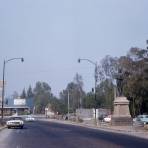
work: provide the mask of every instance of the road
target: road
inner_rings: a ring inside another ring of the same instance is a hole
[[[107,148],[123,148],[121,147],[137,148],[141,147],[142,148],[147,148],[148,146],[148,140],[141,139],[134,137],[123,135],[92,129],[70,125],[63,124],[46,121],[36,121],[34,122],[26,123],[24,129],[5,129],[1,131],[0,132],[0,148]]]

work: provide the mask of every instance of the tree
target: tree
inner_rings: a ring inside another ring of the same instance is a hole
[[[68,91],[66,89],[64,90],[61,92],[60,91],[59,98],[61,99],[59,99],[62,105],[62,111],[63,109],[62,113],[64,114],[68,112]]]
[[[83,87],[83,81],[82,76],[77,73],[76,74],[74,78],[74,83],[75,83],[77,88],[76,89],[77,96],[79,100],[78,103],[78,108],[81,108],[82,106],[82,100],[85,93],[84,94]]]
[[[109,56],[106,56],[103,60],[102,58],[101,64],[104,72],[105,78],[108,78],[112,80],[114,79],[114,77],[118,70],[118,58],[116,57],[112,57],[108,55]]]
[[[101,82],[101,83],[97,85],[96,92],[97,96],[95,101],[95,99],[94,92],[91,92],[87,93],[85,97],[84,96],[83,106],[86,108],[94,108],[96,105],[96,108],[107,108],[111,110],[113,110],[113,106],[114,94],[114,86],[111,80],[109,79],[107,79]]]
[[[66,88],[67,89],[65,89],[61,92],[60,93],[60,99],[62,103],[64,111],[68,112],[67,108],[68,102],[68,92],[69,94],[70,112],[76,112],[74,111],[78,108],[80,108],[80,107],[83,103],[83,99],[85,94],[82,87],[83,87],[83,85],[82,76],[81,76],[78,74],[76,74],[75,78],[74,76],[74,81],[69,83],[68,84]]]
[[[92,92],[88,92],[84,98],[83,100],[83,104],[84,108],[94,108],[96,105],[95,96],[94,98],[94,93]]]
[[[34,94],[34,98],[36,110],[37,113],[44,113],[45,109],[45,108],[49,102],[49,99],[54,96],[52,95],[51,91],[51,87],[45,82],[37,82],[33,92]]]
[[[96,89],[97,95],[97,107],[100,108],[100,107],[103,108],[107,108],[111,110],[112,112],[113,108],[114,92],[114,84],[113,84],[111,79],[106,79],[100,83],[97,87],[97,91]]]
[[[26,94],[25,88],[24,88],[21,95],[20,94],[20,98],[24,99],[24,97],[25,99],[27,95]]]
[[[34,96],[31,85],[30,85],[27,91],[27,98],[32,98]]]
[[[74,78],[74,83],[78,85],[79,88],[82,92],[83,86],[83,81],[82,76],[77,73],[76,74]]]
[[[79,98],[80,94],[78,85],[73,82],[72,82],[68,84],[66,89],[67,95],[69,91],[70,103],[70,107],[73,113],[74,112],[75,112],[76,109],[79,108],[79,102],[80,104]]]
[[[141,114],[145,112],[148,112],[148,109],[146,109],[145,104],[147,107],[148,102],[147,97],[148,99],[147,93],[148,95],[148,82],[145,78],[144,73],[144,69],[146,62],[145,63],[145,58],[147,58],[147,51],[143,49],[137,48],[131,48],[128,53],[127,56],[123,56],[119,58],[119,64],[123,69],[125,73],[124,78],[124,94],[130,101],[130,110],[133,117],[134,117],[139,114]]]
[[[123,88],[123,92],[130,102],[130,110],[131,114],[133,117],[139,114],[146,113],[148,113],[148,68],[148,51],[144,49],[139,49],[141,48],[134,47],[129,50],[126,56],[122,56],[118,58],[114,58],[110,56],[106,56],[102,61],[102,66],[104,70],[105,74],[105,77],[111,79],[113,83],[114,82],[115,76],[118,72],[119,67],[120,68],[122,69],[124,74],[123,83],[124,83]]]
[[[52,97],[49,101],[49,103],[51,107],[51,108],[54,112],[58,112],[58,114],[62,114],[63,115],[67,113],[67,109],[65,105],[62,101],[62,100],[55,97]]]

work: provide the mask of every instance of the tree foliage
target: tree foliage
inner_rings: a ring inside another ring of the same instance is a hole
[[[62,114],[63,115],[67,113],[67,108],[61,99],[55,98],[57,97],[52,97],[51,99],[50,97],[49,103],[51,106],[52,111],[56,112],[54,113]]]
[[[145,58],[148,58],[146,52],[147,54],[147,51],[143,49],[135,48],[131,48],[128,53],[126,57],[121,57],[119,60],[120,65],[122,66],[124,70],[127,74],[124,78],[124,92],[125,96],[127,96],[130,101],[130,110],[133,117],[139,114],[141,114],[147,112],[148,112],[148,108],[145,107],[148,105],[148,99],[147,101],[148,95],[147,97],[148,91],[148,82],[145,78],[145,64],[146,66]],[[148,74],[147,72],[146,76]]]
[[[27,91],[27,98],[32,98],[34,96],[33,91],[31,85],[30,85]]]
[[[77,74],[76,74],[74,78],[74,81],[69,83],[68,84],[66,88],[66,89],[61,92],[60,93],[60,100],[62,100],[63,104],[64,107],[65,105],[65,111],[67,111],[68,97],[68,92],[69,94],[69,99],[70,105],[69,103],[70,107],[70,112],[75,112],[76,109],[82,107],[83,103],[83,99],[85,94],[83,90],[83,80],[81,75]]]
[[[104,69],[104,71],[105,77],[111,79],[114,84],[115,76],[118,72],[118,67],[122,68],[124,75],[124,95],[129,99],[130,103],[130,108],[131,114],[133,117],[139,114],[146,113],[148,113],[148,61],[148,51],[144,49],[139,49],[141,48],[134,47],[129,50],[126,56],[122,56],[118,58],[114,58],[110,56],[106,56],[102,61],[102,66]],[[107,94],[108,90],[107,92],[104,94]],[[98,93],[101,94],[101,92]]]
[[[100,107],[103,108],[107,108],[112,110],[113,108],[114,92],[114,86],[111,79],[106,79],[100,83],[97,87],[97,107],[100,108]]]
[[[75,112],[76,109],[81,107],[86,108],[95,108],[93,107],[102,108],[107,108],[113,110],[114,90],[116,86],[115,76],[118,74],[118,70],[120,67],[123,71],[123,84],[124,82],[123,92],[130,102],[129,107],[130,105],[130,112],[133,117],[139,114],[148,113],[148,51],[144,49],[136,48],[131,48],[128,52],[126,56],[116,57],[107,56],[102,60],[100,64],[97,68],[95,75],[97,78],[96,99],[95,101],[95,96],[93,91],[88,92],[84,92],[83,87],[83,81],[82,76],[77,73],[75,76],[73,81],[67,84],[67,86],[64,90],[59,93],[59,98],[53,96],[51,92],[51,87],[47,83],[43,82],[37,82],[35,87],[32,92],[32,89],[30,85],[27,92],[27,97],[34,97],[36,109],[36,113],[43,113],[46,106],[50,103],[53,111],[58,113],[63,114],[67,113],[68,95],[69,92],[70,112]],[[22,97],[26,96],[25,88],[20,96]]]
[[[45,82],[37,82],[33,92],[34,94],[34,100],[36,111],[36,113],[44,113],[46,105],[47,106],[49,102],[49,100],[52,96],[51,89],[49,85]]]
[[[27,97],[26,93],[25,88],[24,88],[21,95],[20,94],[20,98],[25,99],[26,99],[26,95]]]
[[[83,107],[86,108],[95,108],[96,107],[96,103],[94,93],[92,92],[88,92],[84,98],[83,101]]]

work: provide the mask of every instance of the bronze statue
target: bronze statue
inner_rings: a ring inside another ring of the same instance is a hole
[[[121,68],[119,68],[118,73],[116,77],[117,91],[117,96],[120,96],[118,97],[123,96],[123,79],[124,81],[123,77],[123,73]]]

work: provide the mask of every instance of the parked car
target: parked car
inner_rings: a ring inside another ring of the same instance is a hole
[[[111,122],[111,115],[109,115],[107,116],[102,120],[105,122]]]
[[[99,121],[103,121],[104,119],[107,115],[106,114],[103,114],[99,115],[98,119]]]
[[[29,121],[30,122],[35,121],[35,118],[32,116],[30,115],[26,117],[25,120],[25,121]]]
[[[22,129],[24,126],[24,122],[22,118],[20,117],[12,117],[6,122],[7,128],[9,128],[16,127],[14,128],[18,127]]]
[[[138,121],[140,121],[144,123],[144,124],[148,124],[148,115],[138,115],[136,119]]]

